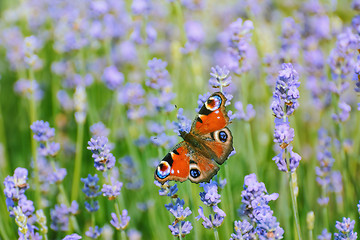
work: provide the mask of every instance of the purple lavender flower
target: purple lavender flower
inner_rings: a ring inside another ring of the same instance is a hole
[[[69,220],[69,216],[77,212],[77,206],[75,200],[72,204],[72,206],[68,208],[65,204],[57,205],[55,205],[55,208],[50,210],[51,222],[50,228],[56,231],[67,231],[68,229]]]
[[[284,149],[293,141],[294,137],[294,129],[292,128],[290,128],[289,123],[288,121],[284,122],[281,120],[277,118],[275,118],[275,123],[274,138],[274,142],[280,143],[279,144],[282,149]]]
[[[209,81],[209,85],[214,88],[218,88],[223,89],[221,88],[228,87],[231,83],[231,76],[229,76],[230,72],[226,67],[227,66],[223,66],[222,68],[218,66],[214,67],[212,67],[211,70],[212,72],[209,74],[212,76]]]
[[[184,209],[183,207],[184,206],[180,204],[182,203],[178,204],[172,208],[169,208],[170,213],[172,213],[176,219],[181,221],[183,220],[192,213],[189,207],[188,207]]]
[[[185,46],[182,50],[183,53],[190,53],[196,51],[198,48],[203,42],[205,37],[205,33],[204,31],[201,23],[197,21],[187,21],[185,24],[185,30],[187,37],[188,41],[185,45]]]
[[[192,228],[191,222],[187,221],[183,221],[179,222],[175,222],[171,225],[168,226],[173,236],[176,237],[180,236],[184,237],[188,234],[189,234],[193,227]],[[181,224],[181,232],[180,234],[179,224]]]
[[[341,240],[346,239],[353,240],[357,239],[357,233],[353,231],[354,229],[355,221],[350,219],[351,218],[346,218],[344,217],[342,222],[336,221],[336,226],[335,226],[339,231],[338,233],[334,233],[334,239],[337,240]]]
[[[351,106],[347,104],[344,102],[339,102],[338,107],[340,112],[337,114],[332,114],[333,121],[334,120],[338,122],[344,122],[349,119],[350,116]]]
[[[230,240],[245,239],[251,239],[255,238],[254,234],[254,229],[252,225],[246,220],[242,220],[244,221],[236,221],[234,222],[235,228],[234,226],[235,233],[232,233],[231,236]]]
[[[337,203],[343,204],[341,203],[343,202],[342,195],[343,187],[342,176],[340,172],[341,171],[333,171],[331,174],[330,181],[331,179],[329,189],[330,191],[335,193],[336,195],[336,199]]]
[[[255,230],[258,235],[260,240],[271,239],[283,239],[284,230],[280,227],[279,223],[276,221],[276,217],[270,216],[272,217],[265,218],[259,223],[257,225],[256,230]]]
[[[166,135],[167,134],[163,132],[155,137],[151,137],[150,139],[152,143],[158,146],[161,146],[165,148],[169,148],[174,146],[178,141],[178,140],[177,136],[173,135],[170,136]]]
[[[27,183],[28,176],[28,172],[26,168],[17,168],[15,169],[14,174],[13,176],[7,176],[4,181],[4,192],[6,199],[6,204],[9,211],[11,217],[13,217],[15,213],[11,210],[15,207],[16,202],[19,207],[24,208],[23,212],[31,214],[34,210],[32,206],[34,204],[30,201],[28,201],[25,195],[25,192],[29,187]]]
[[[49,142],[46,144],[40,143],[40,147],[38,149],[38,153],[42,156],[46,157],[48,156],[55,157],[59,151],[60,149],[60,144],[55,142]]]
[[[102,122],[99,122],[94,124],[90,127],[90,131],[93,137],[96,138],[102,136],[108,137],[108,136],[110,132],[111,131],[107,128],[106,127]]]
[[[205,5],[205,1],[203,0],[181,0],[182,5],[186,8],[193,11],[198,11],[203,9]]]
[[[172,210],[176,211],[178,207],[183,207],[185,203],[185,201],[183,199],[177,198],[175,202],[175,204],[172,200],[169,204],[165,204],[165,207],[169,212],[172,208]]]
[[[70,234],[72,235],[68,235],[64,238],[61,240],[78,240],[83,238],[77,234]]]
[[[200,206],[198,210],[199,215],[195,218],[198,220],[202,219],[203,221],[202,223],[204,227],[208,229],[217,228],[223,223],[224,218],[226,215],[224,211],[223,211],[215,205],[212,207],[214,214],[214,215],[209,214],[209,218],[206,217],[203,212],[203,208]]]
[[[145,71],[147,76],[148,77],[146,81],[146,85],[154,89],[163,89],[171,87],[170,76],[167,70],[166,71],[167,62],[163,61],[160,59],[155,58],[151,60],[149,60],[148,65],[149,69]]]
[[[173,198],[177,198],[177,196],[176,194],[178,190],[177,185],[178,184],[174,184],[172,187],[168,182],[166,182],[163,184],[159,183],[158,181],[154,181],[154,184],[159,187],[160,187],[159,194],[160,196],[164,196],[167,195],[169,197]]]
[[[240,120],[249,121],[255,117],[256,112],[254,109],[252,104],[248,104],[246,107],[246,113],[245,113],[242,102],[238,101],[239,102],[235,102],[234,106],[237,111],[238,112],[234,113],[230,119],[238,119]]]
[[[103,184],[101,191],[103,195],[104,196],[108,197],[109,200],[113,200],[114,199],[119,195],[120,195],[120,191],[123,185],[123,183],[118,181],[115,181],[115,179],[112,179],[111,183],[113,184],[111,185],[109,185]]]
[[[251,67],[247,58],[248,58],[250,47],[249,43],[252,35],[251,31],[253,30],[253,25],[252,21],[248,20],[244,21],[239,17],[235,22],[231,23],[227,31],[228,39],[227,46],[228,44],[228,51],[231,57],[230,69],[236,73],[241,74],[248,71]]]
[[[153,95],[151,94],[148,98],[148,100],[152,105],[155,111],[150,111],[154,113],[162,111],[162,110],[167,113],[172,111],[174,109],[174,105],[172,103],[171,105],[171,100],[174,99],[175,95],[176,94],[167,90],[162,91],[162,89],[158,95]]]
[[[331,240],[331,235],[332,237],[331,233],[328,232],[327,229],[323,229],[322,233],[320,234],[322,235],[318,235],[317,239],[320,240]]]
[[[40,88],[39,84],[34,80],[32,81],[24,79],[19,79],[14,85],[14,91],[18,94],[29,99],[31,99],[32,95],[33,95],[35,100],[37,101],[41,100],[43,96],[43,92]]]
[[[110,170],[115,164],[115,157],[110,152],[110,148],[108,144],[108,140],[105,136],[100,136],[95,139],[91,138],[88,142],[89,146],[86,148],[92,151],[92,156],[94,159],[94,166],[97,170],[102,171]]]
[[[34,122],[30,127],[34,134],[34,139],[40,142],[45,142],[49,140],[55,136],[55,130],[54,128],[50,128],[50,126],[48,122],[44,122],[43,120],[38,121]]]
[[[93,229],[93,227],[89,227],[89,230],[85,232],[85,235],[90,238],[94,239],[98,239],[100,236],[102,232],[102,228],[100,228],[97,226],[96,225]]]
[[[289,116],[296,110],[299,105],[297,100],[299,97],[299,93],[297,89],[300,85],[298,81],[298,74],[293,67],[291,63],[283,63],[281,72],[279,70],[279,75],[273,95],[273,102],[271,106],[275,116],[278,118],[282,118],[285,114]]]
[[[242,198],[243,205],[240,210],[240,214],[249,217],[252,223],[255,223],[256,225],[254,232],[258,235],[259,239],[267,239],[270,235],[272,239],[282,239],[284,231],[276,220],[276,217],[272,216],[273,212],[270,208],[268,204],[270,201],[278,199],[278,193],[268,194],[264,183],[258,182],[255,174],[251,174],[244,177],[244,189],[241,194]]]
[[[331,71],[335,79],[339,77],[344,78],[352,72],[354,68],[355,64],[354,57],[355,51],[358,47],[359,42],[360,38],[357,34],[352,33],[351,28],[346,28],[345,31],[339,34],[337,39],[336,46],[331,52],[328,61]]]
[[[134,15],[145,15],[149,14],[149,13],[151,9],[151,1],[147,0],[135,0],[132,2],[131,9]]]
[[[287,147],[287,149],[290,154],[290,158],[287,160],[284,149],[282,149],[280,153],[273,158],[272,160],[274,160],[277,165],[279,170],[285,172],[289,172],[289,170],[292,172],[294,172],[299,165],[300,159],[301,161],[301,156],[298,154],[292,151],[292,146]],[[289,167],[287,164],[288,160],[289,162]]]
[[[174,132],[178,133],[179,135],[180,131],[181,131],[189,133],[191,128],[192,121],[185,116],[183,114],[183,108],[179,108],[177,116],[178,121],[176,123],[175,121],[173,122],[174,128]]]
[[[102,78],[102,79],[110,90],[114,90],[119,88],[122,84],[124,81],[124,75],[120,72],[118,70],[114,65],[107,67],[104,71]]]
[[[128,189],[138,189],[142,187],[143,183],[143,181],[139,174],[138,167],[137,165],[134,161],[130,156],[126,156],[118,160],[120,161],[121,166],[120,170],[122,175],[125,180],[125,187]]]
[[[139,83],[127,83],[119,92],[118,99],[119,103],[123,104],[136,105],[140,105],[144,103],[145,99],[144,100],[145,91]]]
[[[220,200],[221,195],[219,194],[218,193],[218,188],[217,183],[211,180],[210,179],[210,183],[200,183],[200,186],[203,187],[204,191],[205,192],[200,192],[201,201],[207,206],[212,206],[216,205],[221,202],[221,198]]]
[[[283,62],[287,61],[288,62],[297,62],[298,57],[299,53],[298,49],[301,47],[299,47],[300,37],[301,39],[300,32],[300,28],[293,18],[288,17],[283,20],[282,27],[282,33],[280,39],[281,43],[281,47],[279,55]]]
[[[96,173],[93,177],[90,173],[87,178],[81,178],[81,180],[84,184],[84,188],[82,190],[88,198],[95,198],[100,195],[101,195],[101,192],[99,190],[100,186],[96,184],[99,180],[99,179]]]
[[[128,212],[125,208],[122,212],[123,213],[119,216],[118,217],[115,213],[111,213],[112,219],[110,222],[117,230],[124,230],[128,225],[130,220],[130,216],[128,216]]]

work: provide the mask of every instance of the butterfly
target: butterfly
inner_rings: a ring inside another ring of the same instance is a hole
[[[229,118],[225,108],[226,98],[222,92],[214,92],[207,100],[201,108],[198,114],[192,124],[190,132],[181,131],[179,132],[184,141],[180,142],[163,158],[157,167],[154,174],[154,178],[162,184],[170,180],[183,182],[188,179],[192,182],[196,183],[205,182],[209,182],[212,178],[220,169],[219,165],[223,164],[233,150],[233,138],[230,130],[226,127],[229,123]]]

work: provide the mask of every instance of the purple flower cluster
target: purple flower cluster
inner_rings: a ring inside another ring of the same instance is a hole
[[[70,234],[72,235],[68,235],[64,238],[61,240],[78,240],[83,238],[77,234]]]
[[[252,104],[248,104],[246,107],[246,113],[243,106],[243,103],[239,101],[236,101],[234,105],[236,110],[237,110],[235,113],[230,116],[229,115],[230,119],[237,119],[245,121],[250,121],[255,117],[256,113],[256,112]]]
[[[240,215],[245,216],[249,218],[251,222],[250,223],[245,220],[243,221],[235,222],[235,234],[231,234],[233,239],[244,239],[245,236],[249,236],[251,240],[256,235],[261,239],[268,239],[270,235],[272,239],[283,239],[284,230],[282,229],[277,221],[276,217],[273,216],[273,212],[268,204],[270,201],[278,199],[278,193],[268,194],[264,183],[258,182],[255,174],[251,174],[244,177],[244,189],[241,194],[243,204],[240,210]]]
[[[110,222],[117,230],[124,230],[128,225],[130,220],[130,216],[128,216],[128,212],[125,208],[122,212],[123,213],[119,216],[118,217],[115,213],[111,213],[112,219]]]
[[[293,67],[291,63],[285,63],[281,65],[282,70],[280,72],[276,83],[275,90],[273,93],[273,101],[271,107],[275,117],[281,119],[287,116],[292,115],[299,105],[298,100],[300,96],[299,94],[298,87],[301,85],[298,81],[299,77],[297,71]]]
[[[127,105],[128,107],[127,115],[129,119],[140,119],[147,115],[149,113],[148,112],[145,106],[143,105],[145,101],[145,91],[141,85],[142,84],[128,82],[125,86],[120,89],[118,93],[118,101],[119,103]]]
[[[81,180],[84,184],[84,188],[82,190],[85,194],[87,199],[91,200],[90,201],[90,202],[85,201],[85,206],[86,210],[90,212],[94,212],[98,210],[99,208],[99,202],[96,200],[95,200],[100,194],[101,196],[101,192],[99,191],[100,187],[97,183],[99,180],[96,173],[94,176],[90,176],[92,175],[90,173],[87,178],[81,178]]]
[[[228,37],[227,45],[230,56],[230,61],[229,66],[231,70],[237,74],[241,74],[248,71],[251,68],[250,63],[248,60],[250,52],[250,42],[252,34],[253,26],[252,21],[248,20],[244,21],[239,17],[235,22],[231,23],[226,33]]]
[[[331,240],[331,238],[332,234],[328,232],[328,231],[327,229],[323,229],[322,233],[316,238],[319,240]]]
[[[135,162],[134,161],[132,157],[128,156],[124,156],[124,157],[119,159],[120,164],[121,166],[120,171],[121,169],[121,174],[124,180],[125,186],[126,187],[124,188],[136,190],[134,189],[140,189],[143,185],[143,181],[138,170],[139,168]]]
[[[4,192],[6,199],[6,204],[11,217],[14,217],[14,213],[13,210],[16,206],[20,207],[22,212],[28,217],[32,215],[35,210],[34,206],[32,201],[27,199],[25,192],[29,187],[27,182],[28,178],[28,171],[27,169],[19,167],[15,169],[13,176],[7,176],[4,181]]]
[[[113,65],[106,68],[105,69],[103,74],[102,79],[105,83],[107,87],[111,90],[115,90],[119,88],[122,84],[124,81],[124,76],[121,72],[120,73],[116,67],[116,66]]]
[[[290,128],[290,124],[287,118],[292,115],[299,105],[298,98],[300,97],[298,89],[300,84],[298,81],[298,74],[291,63],[284,63],[278,77],[273,95],[273,101],[271,107],[273,111],[275,118],[274,142],[278,143],[281,149],[280,153],[276,156],[273,159],[277,165],[280,171],[288,172],[289,171],[294,172],[298,166],[301,159],[300,155],[292,151],[292,147],[290,144],[294,138],[294,129]],[[287,160],[287,152],[291,153],[289,159]]]
[[[150,139],[151,143],[152,143],[157,146],[166,148],[167,149],[173,147],[178,141],[178,139],[176,135],[171,135],[167,134],[167,133],[170,129],[172,133],[174,131],[177,133],[183,128],[185,131],[189,129],[189,125],[183,125],[189,123],[186,119],[182,114],[182,110],[179,110],[178,116],[179,122],[171,124],[168,120],[165,127],[158,123],[151,122],[148,126],[148,128],[150,132],[155,134],[155,136],[151,136]]]
[[[354,71],[355,63],[354,57],[359,44],[360,38],[358,34],[354,34],[350,28],[346,28],[342,33],[338,35],[336,46],[331,52],[328,61],[334,80],[339,77],[343,79],[344,78]]]
[[[228,87],[232,82],[230,74],[230,71],[224,65],[222,68],[218,66],[211,68],[211,74],[210,72],[211,77],[209,81],[209,83],[210,87],[215,88],[220,88],[220,90],[221,92],[224,87]]]
[[[316,180],[322,187],[322,194],[318,201],[319,205],[327,205],[329,201],[329,193],[334,192],[337,197],[337,202],[341,203],[342,201],[341,193],[343,188],[342,185],[342,178],[340,172],[336,171],[332,169],[335,159],[333,158],[330,150],[331,146],[331,138],[327,134],[326,130],[320,129],[318,133],[318,141],[317,158],[320,164],[315,169],[317,177]]]
[[[114,199],[119,195],[120,195],[120,191],[123,185],[123,183],[116,180],[117,179],[111,178],[111,185],[105,184],[103,184],[103,186],[101,190],[102,194],[108,198],[109,200],[113,200]]]
[[[205,33],[201,22],[197,21],[187,21],[185,24],[185,30],[187,37],[188,42],[187,40],[183,49],[181,49],[183,53],[188,54],[186,53],[191,53],[195,51],[200,47],[203,42],[205,38]]]
[[[175,221],[170,225],[168,226],[173,236],[178,237],[180,236],[183,237],[188,234],[189,234],[193,227],[192,228],[191,222],[184,220],[192,213],[189,207],[184,208],[185,201],[179,198],[178,199],[177,190],[178,192],[177,183],[172,186],[167,182],[163,184],[159,183],[158,181],[154,181],[154,184],[160,188],[159,193],[160,196],[168,196],[171,200],[170,204],[165,204],[165,208],[175,217]]]
[[[183,108],[179,108],[177,115],[177,117],[178,121],[176,123],[175,121],[173,122],[174,128],[174,132],[178,134],[181,132],[185,132],[189,133],[191,129],[192,121],[185,116],[183,114]]]
[[[188,234],[189,234],[193,227],[192,228],[191,222],[187,221],[183,221],[192,213],[189,207],[184,208],[184,200],[177,198],[176,202],[171,202],[170,204],[166,205],[165,206],[170,213],[175,217],[175,221],[170,225],[168,226],[173,236],[177,237],[180,235],[183,237]]]
[[[50,141],[55,135],[55,130],[54,128],[50,128],[49,123],[42,120],[33,123],[30,127],[34,134],[33,138],[40,143],[40,147],[38,149],[39,154],[46,157],[49,156],[53,157],[57,154],[60,149],[60,144],[52,141]]]
[[[98,239],[99,238],[101,234],[103,229],[98,227],[99,226],[94,226],[96,227],[89,227],[88,231],[85,232],[85,235],[90,238],[94,239]]]
[[[93,137],[96,138],[102,136],[108,137],[108,136],[110,132],[111,131],[107,128],[106,127],[102,122],[98,122],[94,124],[90,127],[90,131]]]
[[[332,115],[332,119],[337,122],[344,122],[348,120],[350,116],[351,106],[347,104],[344,102],[339,102],[338,107],[339,111],[338,114],[333,113]]]
[[[97,170],[102,171],[110,170],[115,164],[116,159],[115,158],[111,152],[110,154],[110,148],[108,144],[108,138],[104,136],[100,136],[95,139],[91,138],[89,142],[88,140],[88,145],[87,149],[91,150],[93,154],[91,155],[94,159],[94,166]]]
[[[280,39],[281,43],[281,47],[279,55],[280,57],[280,61],[283,62],[297,62],[298,56],[299,55],[300,41],[301,36],[300,33],[300,26],[296,23],[294,19],[290,17],[283,19],[282,26],[282,33]]]
[[[69,221],[69,217],[78,213],[78,209],[79,205],[76,201],[73,201],[70,207],[67,207],[65,204],[55,205],[55,208],[50,210],[51,222],[50,228],[56,231],[68,231]]]
[[[203,220],[202,225],[206,228],[211,229],[215,229],[221,226],[226,216],[225,212],[222,210],[217,206],[221,201],[221,196],[218,192],[219,185],[217,181],[210,180],[210,182],[208,183],[200,183],[200,186],[204,188],[204,192],[200,192],[200,198],[201,200],[206,206],[211,207],[213,214],[210,214],[208,218],[204,214],[203,208],[200,206],[198,210],[199,215],[195,218],[198,220],[202,219]]]
[[[353,240],[357,239],[357,233],[353,231],[354,229],[355,221],[350,219],[351,218],[346,218],[344,217],[342,222],[336,221],[336,223],[335,227],[337,228],[339,232],[338,233],[334,233],[334,240],[341,240],[346,239]]]
[[[43,97],[43,92],[40,87],[38,83],[34,80],[33,81],[25,79],[19,79],[14,85],[14,91],[21,96],[26,98],[30,100],[33,95],[35,101],[38,101],[42,99]]]

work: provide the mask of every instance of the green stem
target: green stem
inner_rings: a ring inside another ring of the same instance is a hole
[[[225,169],[225,177],[227,181],[226,185],[225,186],[227,198],[226,198],[228,202],[227,203],[230,214],[229,215],[230,220],[233,221],[235,220],[234,211],[234,206],[233,195],[232,193],[230,181],[229,166],[227,163],[224,167]],[[226,232],[227,237],[230,233],[230,230],[228,225],[225,229],[226,231]]]
[[[184,24],[184,20],[181,3],[179,2],[181,1],[177,0],[173,2],[174,6],[174,9],[176,13],[178,27],[180,30],[180,36],[181,44],[184,45],[187,40],[186,40],[187,38],[185,33]]]
[[[313,240],[313,231],[311,230],[309,230],[309,240]]]
[[[59,190],[61,194],[62,195],[66,205],[69,206],[70,206],[70,203],[69,203],[65,189],[62,183],[58,184]],[[70,232],[72,227],[76,230],[74,231],[80,232],[80,228],[78,223],[75,217],[73,216],[70,217],[71,223],[71,224],[69,228],[69,232]]]
[[[81,167],[82,155],[83,151],[82,146],[83,148],[84,127],[84,124],[85,123],[82,122],[78,123],[77,132],[76,152],[75,157],[75,167],[74,171],[72,187],[71,200],[77,200],[79,191],[79,186]]]
[[[35,194],[35,198],[36,208],[39,209],[41,208],[41,195],[40,190],[39,171],[37,157],[37,144],[31,133],[31,143],[32,155],[34,163],[34,176]],[[30,113],[29,111],[30,117],[30,124],[33,124],[36,120],[36,105],[34,92],[31,93],[30,102],[30,109],[29,107]],[[32,87],[35,83],[34,73],[32,68],[30,68],[29,71],[29,75]]]
[[[124,230],[121,230],[121,240],[126,240],[126,234]]]
[[[328,216],[328,212],[327,207],[328,205],[325,206],[324,205],[322,211],[324,224],[325,226],[323,227],[327,228],[329,227]],[[328,197],[326,196],[327,188],[326,186],[322,186],[322,198]]]
[[[118,202],[115,202],[114,205],[115,205],[115,209],[117,217],[120,219],[121,214],[120,213],[120,207]],[[122,240],[126,239],[126,235],[125,238],[123,238],[123,234],[121,233],[119,237],[120,240]],[[124,232],[122,229],[121,232]]]
[[[181,221],[179,221],[179,239],[182,240],[182,228]]]
[[[250,165],[251,171],[255,173],[257,176],[257,167],[256,160],[257,160],[255,156],[254,146],[252,137],[251,128],[250,122],[245,122],[245,127],[247,142],[248,143],[247,145],[249,150],[250,160]]]
[[[214,239],[216,240],[220,240],[219,235],[219,234],[216,228],[214,228]]]
[[[295,239],[296,239],[296,235],[297,233],[298,240],[301,240],[301,234],[299,220],[297,208],[297,203],[295,193],[294,195],[294,190],[292,180],[292,175],[290,171],[288,174],[288,178],[290,190],[291,197],[292,203],[292,207],[295,221],[296,229]]]

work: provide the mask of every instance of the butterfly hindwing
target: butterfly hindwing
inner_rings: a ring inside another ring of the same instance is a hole
[[[210,153],[211,151],[211,158],[219,164],[223,164],[234,149],[233,146],[233,139],[231,131],[226,127],[225,128],[211,132],[212,133],[206,135],[206,137],[203,136],[203,143],[207,148]]]

